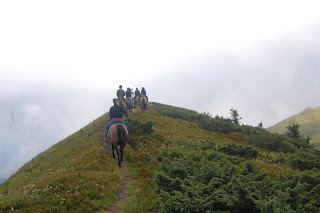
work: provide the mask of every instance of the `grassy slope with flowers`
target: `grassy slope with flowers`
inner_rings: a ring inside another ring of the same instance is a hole
[[[22,167],[4,183],[0,187],[0,198],[1,202],[0,211],[5,210],[5,211],[12,210],[32,212],[84,211],[92,211],[110,206],[112,202],[116,199],[115,194],[120,181],[118,169],[116,165],[110,162],[110,158],[106,153],[102,145],[103,133],[103,128],[106,124],[106,115],[104,115],[64,140],[56,144],[27,163]]]
[[[116,192],[119,187],[120,175],[117,166],[105,152],[102,141],[106,119],[105,114],[93,122],[36,157],[26,164],[3,184],[0,187],[0,210],[10,211],[12,209],[25,212],[59,212],[63,211],[74,212],[86,211],[91,212],[106,209],[116,201]],[[166,149],[177,149],[179,143],[185,143],[201,144],[207,139],[224,146],[233,143],[243,146],[246,142],[245,136],[240,133],[223,134],[201,129],[198,124],[180,119],[172,118],[162,115],[153,108],[150,104],[151,109],[143,112],[139,109],[135,109],[128,116],[133,119],[138,119],[143,122],[152,120],[154,124],[154,133],[130,136],[139,147],[136,153],[130,146],[126,146],[124,159],[130,171],[130,176],[134,179],[128,188],[128,197],[124,206],[123,212],[153,212],[161,209],[161,201],[157,192],[157,186],[155,182],[156,175],[161,172],[161,152]],[[288,173],[298,173],[299,171],[291,168],[287,162],[281,163],[273,163],[273,159],[279,155],[286,157],[290,154],[259,149],[258,157],[254,160],[261,171],[266,171],[272,177]],[[244,165],[244,159],[240,166]]]

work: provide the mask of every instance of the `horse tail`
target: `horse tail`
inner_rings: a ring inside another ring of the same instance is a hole
[[[136,144],[135,144],[130,140],[126,130],[124,129],[123,125],[118,125],[117,127],[117,131],[119,139],[120,139],[121,135],[123,135],[128,144],[136,151],[137,149]]]

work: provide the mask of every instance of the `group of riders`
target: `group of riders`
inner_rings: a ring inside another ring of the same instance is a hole
[[[134,93],[135,95],[134,99],[132,99],[132,95],[133,93],[131,88],[130,90],[129,86],[125,92],[122,88],[122,85],[120,85],[118,90],[117,91],[117,95],[119,102],[120,105],[129,110],[130,110],[136,106],[140,103],[140,98],[143,97],[147,97],[145,88],[143,87],[142,86],[141,93],[137,87]]]
[[[113,98],[113,103],[114,105],[110,108],[109,115],[110,120],[105,129],[104,141],[108,140],[107,139],[107,135],[108,131],[112,124],[117,123],[121,123],[125,125],[128,128],[126,124],[123,119],[123,115],[128,116],[127,112],[127,108],[130,110],[140,104],[140,99],[146,98],[148,101],[148,98],[146,94],[146,91],[144,87],[142,87],[141,91],[141,93],[137,87],[134,93],[135,95],[134,99],[131,97],[133,93],[129,86],[125,92],[122,88],[122,85],[120,85],[119,88],[116,93],[118,98]]]

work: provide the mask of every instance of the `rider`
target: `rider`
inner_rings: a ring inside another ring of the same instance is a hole
[[[119,100],[124,100],[125,92],[122,88],[122,85],[120,85],[118,90],[117,91],[117,96]]]
[[[147,94],[146,96],[146,91],[144,87],[142,87],[141,91],[141,95],[142,97],[145,96],[148,100]]]
[[[135,95],[135,97],[139,96],[140,98],[141,94],[138,88],[136,88]]]
[[[132,90],[128,87],[126,93],[126,100],[127,104],[129,104],[132,108],[134,106],[133,99],[131,97],[132,93],[133,94]]]
[[[133,94],[133,93],[129,87],[128,86],[126,93],[125,92],[127,99],[128,97],[131,98],[131,94]]]
[[[116,122],[120,122],[126,126],[128,128],[126,124],[123,120],[123,114],[125,114],[127,118],[128,116],[127,111],[121,106],[119,104],[119,100],[117,99],[113,99],[114,106],[111,107],[109,113],[110,120],[108,124],[105,129],[104,141],[106,141],[108,131],[111,125]]]

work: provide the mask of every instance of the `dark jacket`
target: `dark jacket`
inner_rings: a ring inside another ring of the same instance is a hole
[[[131,94],[134,94],[130,91],[132,90],[127,90],[126,93],[126,97],[131,97]]]
[[[140,91],[138,90],[135,91],[135,96],[141,96]]]
[[[113,118],[123,118],[123,114],[124,114],[128,117],[127,111],[121,106],[120,106],[116,104],[110,108],[109,114],[110,120]]]

